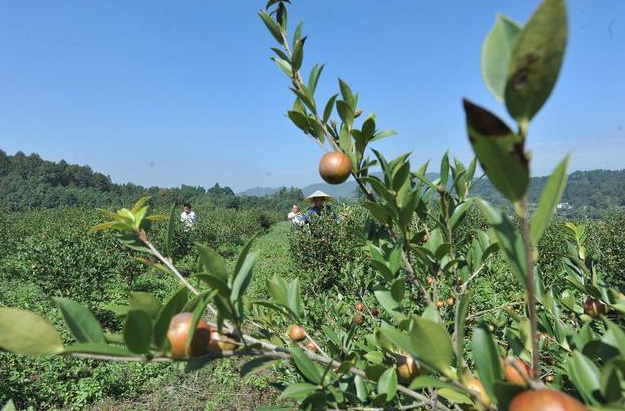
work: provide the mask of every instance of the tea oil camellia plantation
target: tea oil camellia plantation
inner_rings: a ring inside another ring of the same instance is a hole
[[[622,230],[625,214],[619,193],[577,214],[578,196],[622,192],[623,186],[609,179],[623,172],[569,173],[570,155],[558,160],[549,176],[532,179],[532,135],[557,86],[569,44],[569,14],[565,0],[542,0],[522,25],[500,13],[474,59],[495,102],[478,102],[458,92],[458,113],[474,158],[464,162],[445,152],[440,163],[411,164],[412,153],[386,156],[382,149],[396,133],[360,103],[365,101],[346,79],[326,83],[323,64],[307,64],[311,39],[289,15],[298,1],[270,0],[258,13],[276,68],[286,82],[274,92],[289,95],[286,117],[297,131],[319,146],[319,176],[330,185],[350,184],[360,193],[351,200],[314,205],[303,224],[283,221],[293,205],[306,206],[301,188],[282,189],[264,197],[237,195],[226,186],[165,188],[114,184],[111,179],[86,167],[45,161],[35,155],[1,153],[0,266],[0,400],[5,409],[373,410],[576,410],[609,411],[625,408],[625,237]],[[197,225],[182,225],[181,206],[190,202],[198,218]]]

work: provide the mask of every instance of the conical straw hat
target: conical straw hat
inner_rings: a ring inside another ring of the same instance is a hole
[[[307,197],[304,199],[309,202],[313,202],[313,198],[318,197],[323,197],[327,200],[325,201],[334,201],[334,198],[327,194],[322,191],[318,190],[317,190]]]

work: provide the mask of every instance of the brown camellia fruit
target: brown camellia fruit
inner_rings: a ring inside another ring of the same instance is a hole
[[[442,300],[438,300],[436,303],[436,304],[439,309],[443,307],[444,305],[443,301]]]
[[[351,161],[347,155],[341,152],[331,152],[323,155],[319,164],[319,173],[323,180],[330,184],[341,184],[348,178],[352,169]]]
[[[602,302],[591,297],[588,297],[584,304],[584,313],[593,318],[596,318],[603,315],[607,314],[607,306]]]
[[[318,348],[317,347],[312,341],[309,341],[303,346],[307,349],[314,353],[316,353],[318,352]]]
[[[419,366],[416,360],[411,356],[406,354],[396,355],[397,369],[397,373],[399,378],[403,380],[408,382],[413,380],[419,373]]]
[[[531,366],[524,361],[516,357],[513,361],[516,366],[523,372],[521,373],[511,364],[504,360],[504,377],[507,382],[525,387],[527,384],[526,380],[532,378],[534,374]]]
[[[515,396],[509,406],[508,411],[588,411],[584,405],[574,398],[568,395],[555,390],[547,389],[523,392]]]
[[[469,377],[465,382],[466,387],[472,392],[476,395],[483,404],[490,405],[490,399],[481,381],[473,377]],[[476,403],[476,409],[481,410],[485,409],[484,405],[480,404],[481,403]]]
[[[360,302],[355,305],[355,309],[358,311],[363,311],[365,307],[363,303],[361,302]]]
[[[374,308],[373,308],[369,311],[371,311],[371,313],[373,316],[377,316],[379,313],[378,309]]]
[[[360,313],[356,313],[353,319],[354,324],[359,325],[361,325],[363,321],[363,318],[361,314]]]
[[[219,333],[216,328],[211,327],[209,349],[215,351],[230,351],[234,350],[237,346],[235,340],[226,335]]]
[[[289,338],[293,341],[300,341],[306,338],[306,333],[304,329],[301,326],[297,325],[293,325],[290,329],[288,333]]]
[[[179,359],[198,356],[207,352],[210,340],[210,328],[207,322],[201,318],[198,323],[192,341],[187,350],[186,345],[193,317],[192,313],[187,312],[185,313],[180,313],[172,317],[169,328],[167,332],[167,337],[171,347],[171,356],[175,359]]]
[[[448,306],[453,306],[454,304],[454,299],[453,297],[449,297],[446,301],[446,302]]]

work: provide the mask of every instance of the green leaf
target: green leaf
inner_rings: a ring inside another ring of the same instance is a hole
[[[304,114],[297,111],[288,111],[287,114],[290,120],[299,128],[305,133],[308,134],[310,131],[310,125],[308,117]]]
[[[474,104],[464,98],[463,103],[466,116],[469,139],[482,167],[493,185],[507,198],[513,202],[518,202],[526,193],[529,182],[529,162],[524,152],[523,140],[520,136],[512,132],[508,126],[496,116],[485,109]]]
[[[213,289],[218,290],[221,296],[228,298],[231,293],[230,289],[227,284],[223,279],[212,274],[198,274],[194,276],[196,277],[204,282]]]
[[[392,298],[396,301],[398,305],[400,305],[405,293],[405,284],[406,280],[401,277],[394,280],[391,286],[391,290],[390,290]]]
[[[525,255],[525,247],[522,238],[516,231],[514,227],[505,216],[502,211],[495,209],[486,201],[480,199],[479,203],[484,214],[496,236],[500,248],[503,252],[507,262],[516,278],[525,287],[527,287],[526,275],[527,269]]]
[[[366,401],[369,396],[369,391],[367,387],[367,385],[364,379],[360,376],[356,376],[354,379],[354,384],[356,388],[356,394],[358,398],[362,401]]]
[[[271,297],[275,302],[279,304],[287,307],[289,306],[287,285],[283,278],[275,274],[272,279],[267,281],[267,285],[268,291]]]
[[[464,352],[466,319],[470,300],[470,293],[463,293],[459,298],[459,307],[456,328],[457,335],[456,340],[456,354],[458,358],[463,359],[464,357]],[[457,374],[459,378],[464,374],[462,374],[464,367],[464,361],[459,359],[457,366],[458,372]],[[434,308],[433,306],[429,306],[430,307]]]
[[[336,100],[338,96],[338,94],[333,94],[335,95],[331,96],[326,104],[324,111],[323,118],[323,123],[327,123],[330,118]]]
[[[304,399],[317,390],[317,386],[312,384],[306,383],[295,383],[297,384],[292,384],[287,387],[281,394],[280,398],[292,398],[299,401]]]
[[[354,120],[354,113],[352,108],[345,101],[339,100],[336,103],[337,110],[341,119],[345,125],[350,129],[352,125]]]
[[[112,356],[119,357],[132,357],[136,355],[125,347],[117,345],[110,345],[103,343],[78,343],[67,347],[66,346],[63,352],[66,353],[84,353],[91,354]]]
[[[504,102],[504,97],[507,75],[508,66],[515,42],[522,28],[519,24],[513,21],[504,15],[498,14],[494,25],[485,40],[482,49],[482,74],[487,87],[493,96],[500,102]]]
[[[385,310],[390,314],[395,317],[401,315],[400,306],[398,302],[393,298],[391,291],[383,290],[375,290],[374,294],[376,298],[384,310]]]
[[[355,109],[356,101],[353,93],[349,86],[341,79],[339,79],[339,86],[342,98],[352,109]]]
[[[263,22],[266,26],[269,31],[274,38],[279,44],[284,45],[284,40],[280,26],[273,20],[271,16],[264,11],[259,11],[259,15]]]
[[[46,356],[58,354],[63,351],[63,345],[61,337],[55,328],[46,320],[37,314],[32,312],[20,309],[7,307],[0,307],[0,347],[17,354],[33,356]]]
[[[187,302],[188,298],[187,288],[182,287],[174,294],[170,298],[160,310],[156,318],[155,322],[153,340],[157,348],[162,348],[172,317],[177,314],[180,313]]]
[[[292,356],[297,368],[304,377],[308,380],[316,384],[321,384],[321,374],[319,370],[315,364],[311,361],[301,349],[295,346],[290,349]]]
[[[302,302],[299,281],[296,279],[288,284],[287,290],[288,306],[291,311],[300,319],[303,315]]]
[[[425,376],[419,376],[412,380],[408,388],[414,390],[424,388],[454,388],[455,386],[448,382],[444,381],[439,378],[432,376],[427,375]]]
[[[385,401],[388,402],[392,400],[395,396],[397,389],[397,384],[398,384],[396,371],[394,367],[391,367],[382,374],[378,380],[377,391],[379,395],[385,395]]]
[[[271,60],[273,60],[276,64],[284,73],[286,75],[290,78],[294,77],[293,76],[293,73],[290,62],[287,61],[280,58],[272,57]]]
[[[593,394],[600,391],[600,373],[598,367],[587,357],[578,351],[573,351],[573,355],[568,360],[566,367],[568,371],[568,377],[578,390],[586,402],[592,404],[597,403]]]
[[[2,411],[16,411],[16,409],[12,399],[9,399],[2,409]]]
[[[511,56],[507,72],[507,79],[505,91],[505,101],[509,114],[520,123],[527,123],[537,113],[548,98],[555,84],[560,71],[567,40],[567,20],[565,2],[561,0],[544,0],[519,34]]]
[[[147,353],[149,349],[152,338],[153,330],[153,325],[150,316],[145,311],[132,309],[128,311],[124,325],[123,334],[126,345],[132,352],[140,354]]]
[[[449,174],[450,169],[449,164],[448,152],[446,152],[443,156],[442,161],[441,159],[440,174],[440,185],[442,185],[446,189],[447,185]]]
[[[78,342],[105,343],[104,333],[98,321],[89,309],[78,303],[68,299],[57,297],[54,298],[66,324],[71,332]]]
[[[222,281],[227,282],[228,280],[228,271],[226,267],[225,263],[222,257],[213,249],[202,244],[196,243],[196,247],[198,251],[201,265],[212,274],[221,279]]]
[[[243,262],[236,272],[233,281],[232,286],[231,297],[231,301],[234,302],[241,299],[247,288],[251,279],[252,275],[252,269],[258,256],[259,252],[253,252],[246,255]]]
[[[291,66],[293,73],[297,72],[300,68],[303,60],[303,48],[306,38],[307,37],[302,38],[297,40],[294,47],[291,60]]]
[[[500,359],[500,356],[489,329],[485,323],[481,323],[474,331],[473,338],[473,358],[480,378],[490,398],[496,398],[495,383],[502,380],[503,376]]]
[[[413,319],[412,328],[409,335],[401,332],[389,326],[383,326],[381,330],[382,334],[395,344],[426,365],[431,368],[438,371],[447,376],[451,376],[451,367],[453,352],[451,339],[445,328],[442,324],[430,321],[413,315]]]
[[[160,302],[156,297],[149,293],[145,292],[132,292],[130,298],[130,305],[132,309],[139,309],[144,311],[149,314],[151,318],[155,318],[160,310],[162,306]]]
[[[168,224],[165,239],[165,247],[166,255],[171,258],[173,257],[173,238],[175,230],[175,226],[178,220],[177,216],[176,207],[175,203],[171,206],[170,210]]]
[[[551,221],[553,215],[566,187],[567,179],[567,170],[569,159],[568,155],[556,168],[547,181],[541,195],[539,203],[531,222],[530,235],[532,246],[536,247],[544,231]]]
[[[272,357],[262,356],[253,359],[247,362],[241,367],[240,372],[240,377],[245,377],[251,373],[254,373],[267,368],[268,368],[278,361]]]

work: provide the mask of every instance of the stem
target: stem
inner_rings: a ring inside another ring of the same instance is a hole
[[[538,378],[540,372],[539,359],[540,358],[538,346],[537,329],[537,320],[535,290],[535,283],[533,251],[530,238],[530,227],[527,203],[527,195],[525,195],[521,201],[522,219],[522,231],[525,251],[525,255],[527,271],[527,301],[529,313],[531,329],[532,351],[532,362],[534,374],[534,378]]]

